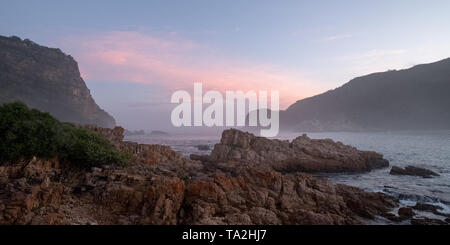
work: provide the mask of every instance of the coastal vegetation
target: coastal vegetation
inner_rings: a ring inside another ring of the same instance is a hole
[[[126,153],[118,152],[110,142],[97,133],[70,123],[63,123],[56,119],[48,113],[42,112],[38,110],[28,108],[24,103],[18,102],[3,104],[0,108],[0,163],[17,161],[22,158],[28,159],[33,157],[50,158],[57,157],[62,160],[68,161],[75,166],[85,168],[107,164],[127,165],[129,158]]]

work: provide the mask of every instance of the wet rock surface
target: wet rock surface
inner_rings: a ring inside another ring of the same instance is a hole
[[[415,214],[413,210],[411,209],[413,208],[407,207],[403,207],[398,210],[398,215],[404,219],[412,218]]]
[[[434,219],[426,218],[427,217],[423,218],[412,219],[411,222],[412,225],[448,225],[448,223],[444,221],[438,219]]]
[[[416,167],[412,166],[406,166],[405,168],[401,168],[396,166],[393,166],[391,169],[390,174],[393,175],[403,175],[418,176],[426,178],[430,178],[434,176],[438,176],[440,175],[430,170],[423,168]]]
[[[439,210],[442,210],[443,208],[439,206],[434,205],[425,203],[420,203],[419,201],[416,205],[412,207],[413,209],[422,211],[426,211],[435,212]]]

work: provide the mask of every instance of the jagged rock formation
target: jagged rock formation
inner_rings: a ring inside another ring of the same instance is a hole
[[[210,157],[205,159],[211,162],[245,162],[251,165],[267,165],[275,170],[283,172],[360,172],[389,166],[389,162],[376,152],[364,151],[359,151],[354,147],[346,145],[340,142],[335,142],[330,139],[311,139],[304,135],[297,138],[290,142],[286,140],[269,139],[262,137],[258,137],[250,133],[245,133],[238,130],[231,129],[223,132],[220,144],[215,145]]]
[[[445,129],[450,129],[450,100],[448,95],[450,91],[450,59],[445,59],[434,63],[415,66],[409,69],[376,73],[356,78],[340,87],[315,96],[297,101],[286,110],[280,112],[280,125],[281,129],[300,131],[355,131],[368,130]]]
[[[0,36],[0,103],[20,101],[33,108],[48,112],[61,121],[77,123],[78,124],[95,124],[104,127],[111,128],[115,126],[115,119],[97,105],[91,95],[89,90],[80,75],[77,63],[71,56],[64,54],[61,50],[57,49],[40,46],[29,40],[22,40],[17,37],[6,37]]]
[[[131,142],[121,142],[119,134],[124,129],[102,130],[97,128],[96,131],[103,134],[113,141],[119,149],[133,154],[133,163],[126,167],[106,165],[88,170],[76,170],[56,159],[45,160],[35,159],[0,165],[0,224],[364,224],[363,218],[372,219],[377,216],[391,217],[390,210],[399,204],[397,200],[384,194],[366,192],[358,188],[341,185],[335,185],[323,178],[318,178],[306,173],[292,171],[288,173],[277,171],[267,165],[250,164],[244,161],[237,161],[209,163],[187,159],[165,146],[155,145],[142,145]],[[227,132],[223,141],[227,142],[229,138]],[[239,134],[231,130],[232,134]]]

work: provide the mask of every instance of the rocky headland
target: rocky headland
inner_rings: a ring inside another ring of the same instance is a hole
[[[340,142],[335,142],[330,139],[311,139],[305,135],[298,137],[292,141],[284,140],[270,139],[262,137],[258,137],[250,133],[232,129],[223,132],[220,143],[215,145],[210,156],[191,156],[191,159],[200,160],[209,164],[220,163],[232,164],[248,166],[267,167],[276,171],[284,173],[307,172],[334,172],[338,173],[347,172],[362,172],[389,166],[389,162],[376,152],[364,151],[359,151],[354,147],[346,145]]]
[[[307,98],[298,101],[291,105],[285,110],[280,111],[280,130],[302,132],[333,131],[337,132],[362,131],[415,130],[427,130],[450,129],[450,114],[448,109],[450,105],[450,97],[446,96],[450,90],[450,57],[433,63],[416,65],[408,69],[379,72],[355,78],[335,89]]]
[[[124,167],[109,165],[82,170],[57,159],[34,159],[0,164],[0,224],[151,224],[155,225],[198,224],[254,224],[258,225],[277,224],[364,224],[379,217],[397,222],[408,220],[412,223],[432,223],[436,220],[414,219],[410,209],[394,212],[399,206],[398,200],[385,194],[366,192],[361,189],[344,185],[336,185],[324,178],[315,177],[307,172],[326,171],[367,171],[373,168],[383,167],[389,164],[379,154],[360,151],[349,146],[327,140],[313,140],[303,136],[289,142],[265,139],[235,130],[227,130],[223,132],[221,143],[215,146],[211,155],[198,157],[202,160],[186,159],[166,146],[140,144],[123,141],[123,128],[106,129],[90,126],[91,129],[106,137],[121,151],[132,155],[131,163]]]
[[[77,62],[75,61],[73,57],[64,53],[59,49],[45,47],[37,44],[27,39],[23,40],[18,37],[5,37],[0,35],[0,104],[20,101],[32,108],[38,109],[41,111],[48,112],[61,121],[85,125],[92,124],[110,128],[115,127],[115,119],[97,105],[80,74]]]

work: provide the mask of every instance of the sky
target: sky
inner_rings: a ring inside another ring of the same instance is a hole
[[[38,1],[0,0],[0,35],[28,38],[43,46],[56,47],[73,56],[78,62],[82,76],[97,103],[116,118],[117,122],[129,129],[164,130],[170,127],[170,97],[173,92],[180,89],[192,91],[194,82],[202,82],[205,90],[279,91],[281,109],[286,108],[297,100],[312,96],[340,86],[353,78],[375,72],[408,68],[417,64],[433,62],[450,57],[450,0],[439,0],[323,1],[255,1],[246,0],[238,1],[199,0],[185,1],[126,1],[102,0],[92,1],[44,0]]]

